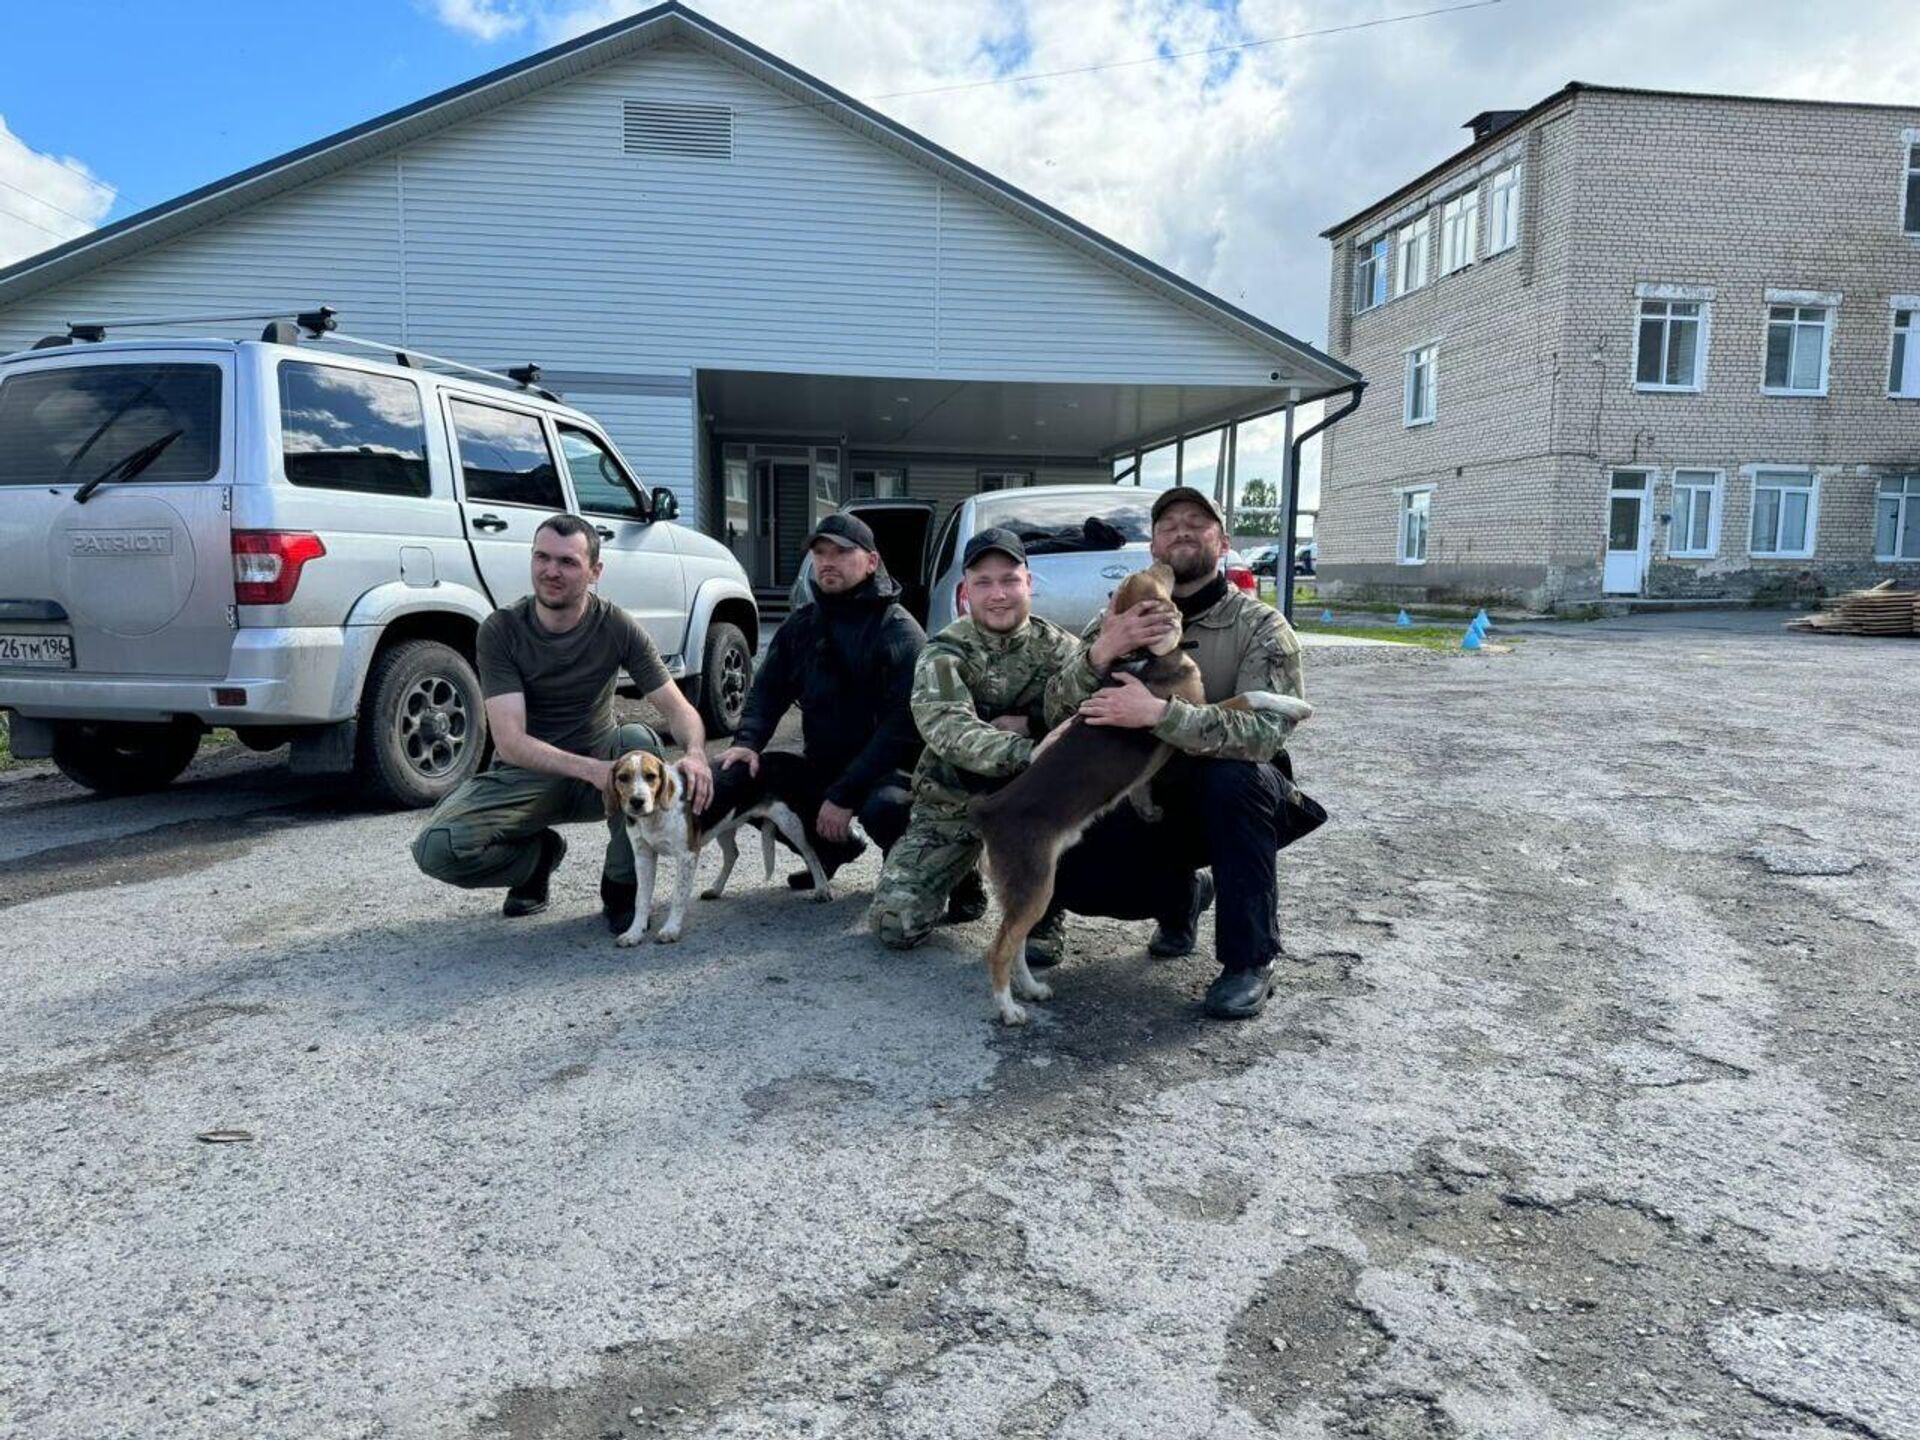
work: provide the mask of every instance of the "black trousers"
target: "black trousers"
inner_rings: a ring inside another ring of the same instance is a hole
[[[1279,955],[1276,851],[1294,838],[1298,817],[1286,804],[1291,785],[1279,764],[1176,755],[1157,777],[1152,790],[1165,818],[1152,824],[1141,819],[1131,802],[1126,800],[1090,827],[1076,846],[1062,857],[1056,880],[1055,904],[1075,913],[1113,918],[1184,922],[1196,871],[1210,866],[1216,886],[1214,926],[1216,956],[1227,971],[1257,968]]]
[[[800,816],[817,855],[830,872],[859,853],[857,845],[827,841],[815,830],[818,811],[839,772],[830,773],[804,755],[781,751],[766,751],[760,756],[759,784],[769,793],[779,797]],[[907,829],[911,804],[910,776],[897,770],[870,788],[853,809],[864,831],[886,852]],[[753,784],[743,764],[715,772],[715,807],[727,805],[739,786]]]

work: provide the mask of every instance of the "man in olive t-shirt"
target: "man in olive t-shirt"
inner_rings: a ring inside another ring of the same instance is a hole
[[[476,658],[497,760],[440,802],[415,839],[411,851],[424,873],[464,888],[509,887],[502,914],[513,917],[535,914],[547,907],[549,880],[568,848],[552,825],[604,818],[604,796],[614,758],[636,747],[660,753],[660,740],[648,725],[617,725],[611,704],[621,669],[662,713],[687,753],[679,763],[695,809],[705,805],[712,786],[701,719],[670,677],[650,637],[622,608],[592,592],[601,570],[597,532],[572,515],[555,515],[533,536],[533,594],[491,614],[479,629]],[[635,863],[623,821],[608,821],[610,838],[601,883],[603,908],[616,934],[631,926],[636,900]]]

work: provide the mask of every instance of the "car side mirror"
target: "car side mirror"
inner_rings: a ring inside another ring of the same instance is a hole
[[[678,502],[676,494],[670,489],[665,487],[655,487],[651,493],[651,519],[656,522],[676,520],[678,514]]]

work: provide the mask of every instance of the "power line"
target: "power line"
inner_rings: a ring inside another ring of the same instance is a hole
[[[1111,70],[1240,52],[1307,39],[1353,32],[1500,5],[1505,0],[1468,0],[1462,3],[1400,15],[1379,17],[1187,51],[1152,55],[1046,72],[1023,73],[924,88],[881,93],[865,97],[868,102],[947,93],[1012,84],[1078,76]],[[772,106],[740,108],[735,114],[750,114],[810,107],[821,102],[795,102]]]
[[[89,227],[97,225],[97,221],[80,215],[8,181],[0,180],[0,186],[25,196],[37,204],[42,205]]]
[[[0,214],[35,228],[59,240],[66,240],[72,237],[4,207],[0,207]]]

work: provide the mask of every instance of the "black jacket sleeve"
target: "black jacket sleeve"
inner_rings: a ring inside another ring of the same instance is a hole
[[[812,630],[795,615],[777,630],[757,671],[740,722],[729,744],[761,752],[771,740],[781,720],[798,699],[800,668],[797,658],[806,641],[801,632]]]
[[[893,772],[906,767],[920,747],[920,739],[909,707],[915,664],[927,637],[912,616],[896,605],[889,613],[876,638],[878,649],[875,670],[880,690],[879,718],[871,738],[826,791],[826,799],[843,808],[855,810],[874,785]]]

